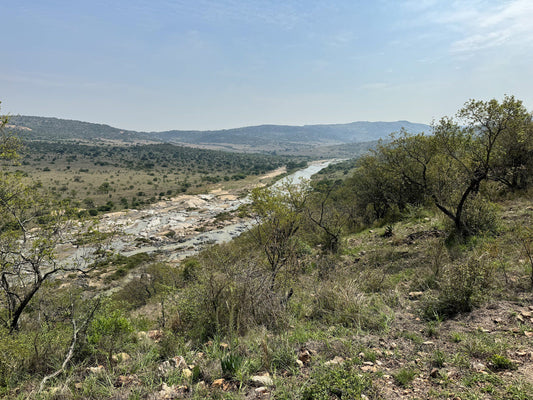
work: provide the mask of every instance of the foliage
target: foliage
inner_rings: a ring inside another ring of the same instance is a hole
[[[423,308],[423,314],[427,319],[444,318],[452,317],[458,313],[471,311],[475,305],[479,303],[483,294],[488,290],[493,283],[494,273],[492,266],[483,255],[481,256],[471,256],[464,264],[458,265],[450,265],[445,268],[439,281],[439,291],[437,297],[430,297],[426,299]]]
[[[403,387],[408,387],[411,382],[413,381],[416,376],[418,372],[417,370],[411,367],[404,367],[394,374],[393,375],[394,378],[397,383],[398,384]]]
[[[501,182],[514,189],[527,187],[533,155],[531,148],[532,124],[531,116],[520,101],[511,96],[506,96],[501,103],[494,99],[486,102],[470,100],[457,114],[457,119],[445,117],[433,126],[433,135],[410,135],[404,130],[398,135],[392,135],[391,143],[382,143],[373,154],[362,158],[351,181],[361,209],[371,210],[374,218],[383,218],[396,208],[401,212],[408,205],[416,205],[430,202],[453,222],[456,232],[463,236],[475,234],[486,223],[476,224],[475,218],[468,217],[474,201],[483,202],[482,185],[491,180]],[[506,153],[514,160],[507,163]]]
[[[121,310],[117,309],[112,310],[112,305],[107,305],[94,319],[91,323],[89,328],[87,337],[88,343],[96,357],[102,361],[105,360],[110,363],[114,353],[122,349],[125,344],[132,341],[132,336],[133,328],[130,321],[126,317]],[[99,357],[103,356],[104,360]]]
[[[297,245],[296,234],[302,226],[304,214],[304,207],[307,195],[307,189],[293,183],[289,183],[280,187],[266,188],[257,188],[252,191],[252,208],[258,225],[249,231],[252,238],[262,250],[267,260],[270,271],[270,288],[274,291],[277,276],[283,268],[288,267],[293,261]]]
[[[316,400],[343,399],[361,399],[364,394],[367,399],[369,394],[372,397],[375,390],[372,386],[372,382],[369,376],[358,374],[355,370],[354,362],[346,362],[341,365],[322,368],[314,372],[309,383],[303,389],[301,398],[307,400]]]

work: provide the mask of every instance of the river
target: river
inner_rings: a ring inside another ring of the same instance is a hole
[[[156,252],[165,254],[169,261],[178,261],[195,254],[209,245],[227,242],[243,233],[252,225],[252,221],[238,217],[222,218],[242,205],[251,202],[248,197],[240,198],[226,193],[218,194],[214,192],[208,194],[192,195],[184,195],[156,203],[143,210],[129,210],[107,214],[102,217],[97,226],[98,230],[106,232],[116,232],[109,245],[110,250],[121,255],[128,256],[140,253],[151,253]],[[297,182],[302,179],[309,179],[313,175],[336,160],[325,160],[310,163],[307,167],[279,180],[275,185],[281,185],[287,181]],[[63,263],[85,263],[82,256],[91,251],[68,244],[61,249]]]

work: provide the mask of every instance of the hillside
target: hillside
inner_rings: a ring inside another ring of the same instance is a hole
[[[29,116],[12,116],[10,120],[10,128],[19,131],[26,140],[101,142],[128,143],[165,142],[232,151],[261,152],[276,152],[282,154],[308,154],[313,153],[317,156],[333,155],[338,156],[346,156],[346,149],[330,147],[337,145],[370,142],[386,137],[391,133],[404,128],[409,132],[416,133],[431,129],[428,125],[413,123],[407,121],[385,122],[372,122],[362,121],[344,124],[292,126],[280,125],[264,125],[212,131],[185,131],[175,130],[160,132],[142,132],[123,130],[106,125],[54,118]],[[358,152],[360,145],[355,145]]]

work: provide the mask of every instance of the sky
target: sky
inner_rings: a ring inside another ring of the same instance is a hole
[[[404,120],[425,123],[452,115],[469,99],[502,99],[506,93],[522,100],[530,111],[533,105],[533,0],[173,0],[45,0],[0,0],[0,89],[1,113],[46,116],[109,124],[118,128],[147,131],[178,129],[221,129],[264,124],[302,125],[306,124]]]

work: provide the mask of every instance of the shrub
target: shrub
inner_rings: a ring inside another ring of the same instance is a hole
[[[493,268],[491,263],[487,262],[483,256],[477,257],[474,255],[467,260],[466,263],[458,265],[450,265],[445,268],[439,283],[439,289],[437,297],[427,297],[423,303],[423,316],[428,319],[433,319],[442,317],[447,318],[452,317],[459,313],[472,311],[473,307],[481,302],[483,294],[489,289],[493,281]]]
[[[401,369],[396,373],[393,376],[397,384],[403,387],[408,387],[411,382],[413,381],[418,372],[416,369],[409,367],[405,367]]]
[[[333,398],[337,399],[361,399],[363,395],[370,397],[374,397],[376,390],[372,386],[372,381],[368,375],[358,374],[353,362],[348,361],[340,365],[329,367],[324,367],[314,371],[309,381],[303,389],[302,394],[302,399],[307,400],[329,400]]]
[[[100,315],[99,315],[91,322],[88,334],[88,342],[91,347],[93,352],[98,359],[103,356],[110,363],[112,355],[123,347],[127,343],[133,340],[133,328],[129,320],[123,314],[120,310],[116,309],[112,311],[112,306],[108,305]]]
[[[393,312],[384,302],[378,294],[373,294],[369,295],[358,292],[355,282],[345,282],[342,284],[324,284],[319,287],[314,299],[313,308],[311,314],[311,318],[320,320],[329,325],[336,324],[340,324],[346,327],[372,331],[384,331],[388,328],[389,322],[393,316]]]

